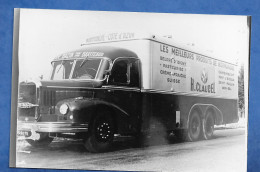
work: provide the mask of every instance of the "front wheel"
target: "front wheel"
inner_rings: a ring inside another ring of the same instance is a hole
[[[84,141],[84,145],[87,150],[94,153],[103,152],[108,151],[111,147],[113,140],[114,136],[115,126],[113,119],[111,115],[106,113],[99,113],[95,118],[86,137]]]
[[[53,140],[54,139],[49,137],[49,133],[37,133],[41,135],[40,136],[39,140],[27,139],[26,140],[31,146],[36,147],[45,147],[49,145]]]

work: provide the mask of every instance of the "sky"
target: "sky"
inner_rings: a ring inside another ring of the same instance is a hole
[[[19,61],[19,81],[39,80],[39,76],[43,75],[43,79],[48,79],[51,69],[51,61],[59,54],[80,48],[87,38],[103,34],[129,32],[154,34],[160,36],[171,35],[172,39],[186,45],[195,47],[206,51],[208,55],[211,55],[225,61],[233,63],[244,64],[246,71],[248,66],[249,36],[249,30],[247,24],[247,16],[242,16],[187,14],[157,13],[112,12],[90,11],[61,10],[21,9],[20,15],[19,38],[19,51],[18,55]]]

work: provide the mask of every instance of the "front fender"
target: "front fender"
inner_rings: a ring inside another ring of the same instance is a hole
[[[100,99],[90,98],[85,98],[79,97],[81,98],[75,98],[63,100],[57,103],[56,107],[58,114],[59,112],[59,107],[64,103],[68,105],[69,107],[69,113],[73,115],[73,122],[82,123],[91,123],[95,117],[95,113],[96,115],[98,111],[110,111],[110,112],[114,119],[118,132],[128,132],[129,128],[130,128],[129,121],[129,114],[121,108],[118,106],[114,104]]]

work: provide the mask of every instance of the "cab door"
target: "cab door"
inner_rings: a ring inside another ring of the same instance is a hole
[[[113,66],[111,70],[111,73],[108,79],[107,90],[107,97],[106,95],[107,100],[115,105],[120,108],[122,112],[129,116],[130,121],[130,125],[129,127],[131,131],[138,131],[140,127],[141,118],[142,100],[140,88],[140,63],[139,59],[135,58],[119,58],[114,61]]]

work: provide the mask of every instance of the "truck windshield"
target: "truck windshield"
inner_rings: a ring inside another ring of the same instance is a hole
[[[57,80],[74,79],[78,79],[82,80],[87,79],[94,79],[101,80],[105,78],[106,73],[109,69],[110,63],[107,59],[97,58],[85,58],[87,59],[82,59],[64,60],[56,61],[52,62],[53,70],[51,76],[51,80]]]
[[[73,60],[64,60],[62,61],[57,61],[53,62],[53,72],[51,76],[51,79],[54,80],[58,80],[69,79],[70,73],[72,68],[73,62]]]
[[[95,79],[100,65],[101,59],[79,59],[81,60],[77,60],[75,66],[72,77],[72,79]]]

